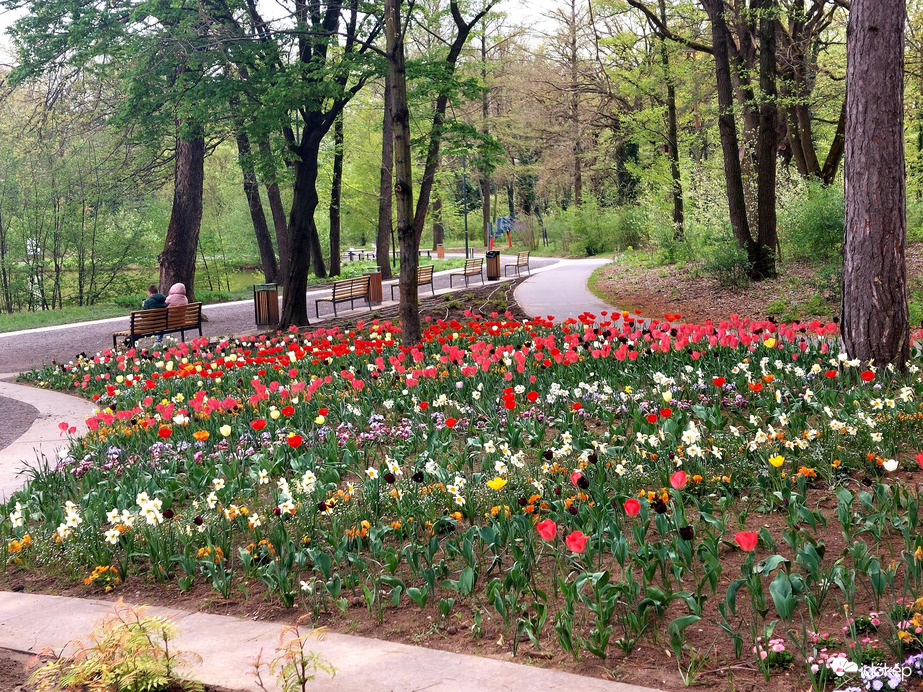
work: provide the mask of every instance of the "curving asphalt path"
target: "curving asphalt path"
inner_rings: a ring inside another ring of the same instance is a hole
[[[614,310],[612,306],[604,302],[591,293],[587,285],[587,281],[594,271],[600,267],[611,263],[610,259],[590,258],[592,259],[562,259],[552,267],[537,273],[519,285],[515,291],[514,296],[521,309],[533,317],[553,317],[555,322],[559,323],[569,318],[575,318],[584,313],[589,312],[599,316],[601,312]]]

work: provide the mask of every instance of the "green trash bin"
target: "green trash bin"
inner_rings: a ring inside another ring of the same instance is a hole
[[[254,295],[255,322],[258,327],[276,327],[279,323],[278,284],[274,283],[265,283],[253,285]]]

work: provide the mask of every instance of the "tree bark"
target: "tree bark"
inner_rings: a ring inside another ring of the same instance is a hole
[[[434,196],[432,205],[433,227],[433,249],[435,250],[437,246],[444,243],[444,230],[442,214],[442,196],[437,192]]]
[[[734,97],[729,55],[729,34],[724,17],[725,8],[723,0],[701,0],[710,20],[713,43],[719,111],[718,122],[723,154],[726,188],[728,196],[729,216],[735,238],[742,249],[746,250],[749,258],[753,262],[756,248],[750,234],[742,176],[737,130],[734,114]]]
[[[205,143],[201,133],[186,137],[178,136],[176,140],[174,190],[173,204],[164,247],[158,258],[160,269],[159,284],[162,292],[168,290],[171,285],[180,282],[186,286],[186,294],[190,302],[194,302],[194,285],[197,251],[203,207]]]
[[[831,185],[835,180],[845,148],[846,101],[844,100],[833,140],[832,142],[820,176],[823,184],[827,186]]]
[[[341,211],[344,145],[344,115],[342,110],[336,118],[334,125],[334,145],[335,149],[333,163],[331,194],[329,209],[329,233],[330,263],[329,272],[331,276],[339,276],[341,269],[340,241],[341,229]]]
[[[393,278],[390,256],[391,250],[390,243],[392,228],[393,190],[393,170],[394,144],[393,125],[391,113],[392,107],[391,80],[390,75],[386,75],[384,93],[384,113],[382,131],[382,161],[381,166],[376,250],[377,264],[381,267],[382,278],[386,280]]]
[[[291,239],[279,185],[275,177],[274,165],[269,174],[269,179],[265,184],[266,193],[273,221],[279,262],[277,274],[278,280],[284,281],[288,274],[291,252]],[[273,157],[269,144],[266,140],[260,140],[259,147],[261,155],[268,165],[272,165]]]
[[[882,366],[891,363],[903,368],[909,356],[910,338],[905,259],[906,245],[906,203],[903,116],[903,62],[905,4],[903,0],[853,0],[847,31],[847,91],[845,145],[846,177],[845,191],[846,223],[844,244],[842,333],[848,356]]]
[[[684,212],[683,193],[679,157],[675,80],[671,71],[668,51],[666,44],[666,37],[661,37],[660,44],[661,60],[667,87],[667,109],[668,141],[672,184],[674,240],[681,240],[684,236]],[[665,0],[659,0],[659,7],[662,23],[667,26],[667,17]]]
[[[277,281],[278,269],[277,262],[260,196],[259,187],[252,158],[252,154],[248,135],[242,130],[238,130],[236,137],[240,165],[242,171],[244,189],[261,259],[261,263],[265,281],[268,283]]]
[[[775,29],[777,8],[774,0],[761,0],[751,5],[759,10],[759,71],[760,91],[757,178],[757,244],[759,248],[759,262],[753,266],[752,273],[756,279],[772,278],[776,276],[775,256],[777,241],[776,196],[777,160],[778,141],[777,135],[776,48]]]
[[[295,163],[295,179],[289,225],[291,240],[289,270],[284,283],[282,312],[280,319],[280,326],[296,325],[300,326],[309,324],[306,297],[308,275],[313,263],[317,274],[317,264],[320,260],[320,276],[325,272],[314,215],[318,205],[317,181],[320,144],[323,134],[322,128],[305,129],[304,137],[298,149],[298,159]]]
[[[394,165],[395,183],[394,188],[397,217],[398,242],[400,250],[400,295],[399,314],[401,322],[401,341],[404,346],[412,346],[419,343],[422,334],[420,321],[417,280],[418,254],[419,241],[414,224],[411,147],[404,58],[404,47],[400,13],[401,0],[385,0],[387,53],[392,92],[392,117],[394,137]]]

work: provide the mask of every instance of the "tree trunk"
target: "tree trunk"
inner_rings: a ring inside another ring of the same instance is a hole
[[[331,192],[331,198],[329,208],[329,233],[330,263],[329,272],[331,276],[339,276],[341,269],[340,241],[341,225],[341,207],[344,149],[344,115],[342,110],[336,118],[334,125],[334,144],[335,148],[333,164]]]
[[[718,122],[723,154],[726,186],[729,202],[729,216],[735,238],[741,248],[746,250],[751,263],[758,259],[755,255],[756,248],[751,236],[749,228],[742,175],[736,124],[734,116],[734,97],[730,66],[728,43],[730,39],[724,16],[725,9],[723,0],[701,0],[709,17],[711,25],[719,110]]]
[[[279,261],[277,275],[277,281],[284,281],[288,273],[291,251],[291,239],[284,208],[278,183],[275,178],[274,165],[269,172],[269,180],[264,184],[273,221]],[[266,140],[260,140],[259,147],[261,155],[268,165],[273,161],[272,154],[269,144]]]
[[[881,366],[891,363],[903,368],[909,356],[910,336],[905,258],[906,244],[906,204],[903,117],[903,35],[906,10],[904,0],[853,0],[847,30],[847,94],[845,139],[846,183],[845,187],[846,223],[844,245],[842,330],[848,356]]]
[[[382,132],[382,160],[381,167],[376,252],[377,263],[380,267],[382,272],[382,278],[386,280],[393,278],[390,256],[391,249],[390,244],[392,225],[393,179],[394,139],[391,111],[392,97],[391,78],[387,74],[385,78],[384,101],[384,112]]]
[[[442,200],[441,195],[437,192],[434,196],[432,205],[433,227],[433,249],[435,250],[438,245],[444,244],[444,229],[442,215]]]
[[[485,239],[485,247],[489,247],[490,240],[491,220],[491,191],[489,178],[483,176],[480,180],[480,190],[482,205],[482,226]]]
[[[846,100],[844,100],[838,121],[837,128],[821,173],[821,178],[823,185],[828,186],[834,182],[842,159],[845,147]]]
[[[394,165],[395,183],[394,188],[397,216],[398,241],[400,250],[400,297],[399,314],[401,322],[401,341],[404,346],[412,346],[420,342],[421,334],[417,283],[416,279],[418,263],[418,238],[414,225],[411,148],[404,59],[404,47],[400,13],[401,0],[385,0],[387,54],[392,90],[392,115],[394,138]]]
[[[674,240],[681,240],[684,236],[684,210],[681,174],[679,163],[678,134],[675,81],[671,71],[668,52],[665,37],[661,37],[660,46],[662,64],[667,87],[667,108],[668,140],[672,185]],[[667,26],[667,18],[665,0],[659,0],[659,7],[662,23]]]
[[[445,115],[449,99],[448,87],[444,87],[437,96],[429,138],[429,142],[424,170],[422,175],[414,218],[414,225],[418,245],[421,240],[429,207],[430,198],[440,160],[441,141],[444,131]],[[487,0],[470,23],[466,23],[460,12],[458,0],[451,0],[450,8],[457,32],[444,62],[444,78],[447,82],[453,76],[462,50],[472,30],[485,14],[496,4],[497,0]]]
[[[245,132],[238,130],[236,137],[240,164],[243,175],[243,185],[255,234],[260,255],[264,279],[267,283],[276,281],[278,273],[277,262],[259,192],[259,187],[251,154],[249,138]]]
[[[172,284],[180,282],[186,286],[186,294],[190,302],[194,302],[194,284],[197,250],[203,207],[205,143],[202,135],[186,138],[176,137],[174,197],[164,248],[158,258],[160,269],[159,285],[162,291],[167,291]]]
[[[306,295],[308,274],[314,264],[320,259],[321,263],[320,271],[324,272],[319,239],[314,217],[318,204],[317,183],[320,142],[324,134],[320,127],[307,130],[297,151],[299,159],[294,163],[295,175],[292,206],[289,221],[291,244],[289,271],[285,278],[280,326],[296,325],[300,326],[309,324]]]
[[[759,70],[760,92],[757,176],[757,243],[759,250],[759,262],[752,267],[752,274],[755,279],[773,278],[776,274],[775,257],[777,241],[776,197],[777,155],[778,146],[777,127],[776,71],[775,52],[776,48],[775,29],[777,8],[774,0],[762,0],[752,6],[759,8]]]

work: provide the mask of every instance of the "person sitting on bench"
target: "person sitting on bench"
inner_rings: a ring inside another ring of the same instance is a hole
[[[159,290],[158,286],[152,283],[148,288],[148,298],[142,302],[142,309],[147,310],[149,309],[164,308],[168,306],[167,299]],[[163,334],[157,334],[154,338],[154,343],[161,343],[163,339]]]

